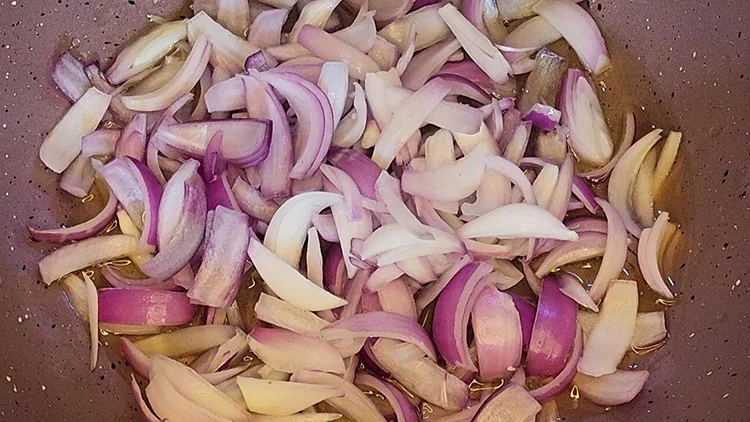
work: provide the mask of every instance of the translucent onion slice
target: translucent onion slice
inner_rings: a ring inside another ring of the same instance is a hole
[[[607,406],[620,405],[631,401],[642,389],[649,377],[649,372],[644,370],[640,371],[624,371],[618,370],[613,373],[597,377],[588,376],[579,372],[575,379],[575,383],[578,387],[582,395],[589,400],[600,405]]]
[[[324,400],[334,397],[343,397],[345,393],[335,387],[293,382],[262,380],[246,377],[237,377],[236,381],[240,388],[248,409],[253,412],[267,415],[282,416],[290,415],[299,412]]]
[[[316,384],[321,386],[332,387],[344,393],[343,397],[332,397],[327,399],[326,402],[344,415],[347,419],[363,422],[384,422],[386,421],[372,401],[358,388],[351,383],[335,375],[312,371],[303,371],[293,374],[291,382],[311,384]]]

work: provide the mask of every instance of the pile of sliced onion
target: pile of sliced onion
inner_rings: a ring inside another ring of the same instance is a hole
[[[122,354],[145,385],[145,395],[133,377],[135,399],[146,420],[279,421],[418,421],[423,408],[442,415],[441,421],[521,421],[556,418],[555,398],[575,383],[584,398],[605,406],[627,403],[637,395],[650,373],[618,369],[630,348],[658,347],[666,336],[663,312],[638,313],[639,284],[622,273],[628,250],[635,251],[646,284],[664,299],[674,299],[676,289],[661,260],[677,229],[663,210],[656,216],[653,204],[677,156],[682,134],[673,131],[661,146],[659,129],[636,140],[634,116],[626,111],[619,145],[614,142],[597,95],[596,80],[611,64],[603,38],[592,17],[573,0],[488,2],[467,0],[460,6],[435,1],[271,0],[249,6],[246,0],[195,0],[191,19],[159,23],[123,49],[106,72],[65,52],[54,67],[52,78],[73,105],[41,144],[40,159],[60,177],[61,189],[84,199],[106,192],[105,206],[90,220],[63,228],[29,228],[31,239],[59,246],[38,263],[44,283],[61,282],[80,316],[90,322],[92,370],[95,366],[98,331],[150,337],[120,340]],[[569,68],[570,60],[545,48],[562,37],[577,55],[584,69]],[[530,18],[509,34],[502,21]],[[579,267],[596,268],[595,278],[576,273]],[[593,186],[612,173],[602,190]]]

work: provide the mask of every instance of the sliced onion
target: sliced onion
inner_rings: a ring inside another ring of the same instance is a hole
[[[440,276],[435,282],[428,285],[418,293],[416,300],[416,303],[419,311],[421,312],[431,303],[435,300],[447,285],[448,285],[455,275],[471,262],[471,258],[467,255],[464,255],[454,263],[445,271]]]
[[[341,319],[322,330],[323,337],[329,341],[365,337],[391,338],[415,344],[433,360],[437,359],[435,350],[425,330],[412,318],[388,312],[370,312]]]
[[[332,108],[333,128],[337,126],[342,116],[348,91],[348,72],[345,64],[340,62],[328,62],[322,65],[320,76],[317,83],[328,99]],[[319,1],[331,1],[329,0],[316,0]]]
[[[297,414],[283,417],[273,416],[254,415],[254,421],[257,422],[330,422],[338,420],[342,418],[342,415],[337,413],[299,413]]]
[[[416,305],[409,286],[403,279],[396,279],[376,292],[379,299],[379,306],[384,311],[388,313],[399,314],[415,321],[418,317],[416,309]]]
[[[673,299],[674,295],[665,282],[658,265],[660,244],[663,242],[663,238],[665,231],[668,227],[669,213],[663,210],[654,224],[653,228],[643,230],[638,245],[638,260],[640,268],[644,278],[651,289],[661,296],[668,299]]]
[[[76,102],[92,86],[85,72],[82,63],[66,51],[60,57],[55,63],[51,76],[53,80],[66,97],[72,102]]]
[[[460,133],[473,134],[479,130],[483,115],[482,110],[474,108],[470,106],[453,102],[441,101],[432,111],[426,119],[426,123],[433,124],[441,128]],[[395,109],[408,99],[413,92],[405,88],[394,86],[389,86],[384,89],[386,103],[389,108]],[[368,94],[372,91],[366,87]]]
[[[579,234],[578,241],[561,243],[559,246],[554,247],[544,259],[538,268],[535,272],[537,277],[541,277],[566,264],[583,261],[602,256],[604,254],[607,242],[607,235],[601,233],[591,232],[584,232]]]
[[[230,32],[212,19],[209,15],[204,12],[200,12],[188,21],[187,31],[190,42],[194,45],[201,36],[205,37],[211,45],[210,56],[210,62],[214,68],[223,68],[233,73],[238,73],[244,70],[244,64],[247,57],[257,51],[257,47]]]
[[[627,256],[627,250],[628,242],[626,229],[618,212],[606,201],[597,197],[596,201],[603,209],[607,217],[607,239],[602,262],[600,266],[590,291],[591,298],[596,302],[603,297],[608,288],[610,281],[616,279],[621,272]]]
[[[374,19],[375,11],[369,11],[355,19],[351,25],[336,32],[333,35],[362,52],[366,54],[373,48],[377,40],[377,31]]]
[[[393,159],[409,138],[426,120],[428,116],[450,90],[450,85],[438,78],[430,81],[417,91],[399,106],[399,108],[394,110],[393,117],[384,128],[373,152],[372,160],[383,169],[387,169]],[[420,111],[415,114],[415,110]]]
[[[211,43],[204,37],[199,37],[195,42],[191,51],[183,66],[170,82],[157,90],[146,94],[131,96],[126,96],[122,98],[123,104],[129,109],[137,111],[155,111],[164,109],[181,97],[189,92],[196,85],[207,66],[212,49]]]
[[[380,266],[372,272],[365,285],[367,291],[372,292],[377,292],[385,286],[402,276],[405,273],[395,264],[387,264],[389,265]]]
[[[416,35],[415,47],[417,51],[421,50],[443,40],[450,34],[450,30],[438,13],[438,11],[442,4],[431,4],[424,7],[416,8],[410,13],[390,23],[379,31],[379,35],[396,45],[401,53],[405,51],[409,42],[410,28],[414,28]]]
[[[348,280],[346,276],[345,267],[341,248],[333,246],[329,249],[324,262],[324,274],[323,281],[326,288],[334,294],[339,296],[343,294],[343,288]]]
[[[412,90],[416,90],[423,86],[437,70],[441,68],[448,60],[450,56],[460,49],[461,45],[456,39],[452,38],[440,42],[416,54],[412,59],[401,76],[403,82],[403,86]]]
[[[306,266],[308,278],[318,286],[323,287],[323,259],[319,236],[316,227],[312,227],[308,230],[307,239]]]
[[[83,137],[81,143],[81,155],[89,157],[94,156],[105,156],[114,154],[116,143],[120,136],[121,131],[113,129],[98,129]]]
[[[483,286],[482,279],[493,270],[487,263],[474,263],[466,266],[456,273],[440,295],[436,304],[433,322],[433,337],[439,351],[448,364],[475,371],[476,368],[469,354],[467,338],[467,327],[471,310]]]
[[[325,192],[310,192],[298,195],[285,202],[273,216],[264,240],[264,244],[268,249],[290,265],[296,268],[299,262],[303,245],[307,235],[307,231],[311,226],[311,217],[325,208],[342,201],[341,195]]]
[[[328,158],[333,165],[347,173],[355,182],[362,195],[369,199],[376,200],[375,188],[375,184],[381,173],[381,169],[370,158],[358,151],[351,149],[345,149],[337,148],[330,151]]]
[[[111,83],[116,85],[126,81],[155,64],[172,50],[174,45],[187,37],[187,20],[166,23],[158,26],[135,42],[128,46],[119,53],[114,63],[107,71],[107,80]]]
[[[157,379],[162,379],[168,385],[173,387],[178,396],[184,396],[186,403],[191,403],[207,412],[211,412],[216,415],[234,421],[248,422],[252,420],[250,414],[188,367],[163,356],[152,356],[151,383],[146,391],[152,405],[160,417],[181,420],[185,419],[171,415],[164,415],[154,401],[154,397],[161,396],[166,402],[166,397],[156,394],[149,394],[149,389]],[[178,403],[171,403],[177,407]]]
[[[216,82],[206,91],[205,100],[207,111],[213,113],[219,111],[231,111],[240,109],[245,107],[245,91],[243,88],[243,78],[237,76],[220,82]]]
[[[137,374],[145,378],[149,377],[151,366],[151,362],[150,358],[140,351],[131,341],[124,337],[120,337],[120,349],[123,356],[126,360],[128,364],[133,370]]]
[[[88,238],[98,233],[106,228],[112,220],[115,214],[117,207],[117,200],[113,193],[109,189],[109,198],[103,209],[93,218],[83,223],[71,227],[59,229],[37,229],[29,226],[28,228],[30,237],[37,241],[51,243],[63,243],[74,240],[80,240]]]
[[[263,293],[262,292],[260,297],[254,308],[257,318],[262,321],[300,334],[311,336],[320,336],[320,330],[329,325],[328,322],[320,318],[311,312],[300,309],[284,301]]]
[[[241,37],[245,35],[249,28],[250,24],[250,15],[248,2],[241,0],[218,0],[217,21],[224,27],[236,35]]]
[[[536,127],[547,132],[554,130],[561,118],[561,112],[553,107],[537,103],[533,105],[529,111],[523,116],[524,121],[529,121]]]
[[[577,327],[576,335],[571,353],[562,371],[553,379],[541,387],[535,389],[530,391],[531,396],[541,403],[549,400],[554,403],[554,400],[551,400],[567,388],[576,376],[577,372],[577,365],[583,353],[584,341],[584,337],[583,332],[580,327]]]
[[[480,377],[483,381],[490,382],[506,378],[520,366],[522,347],[522,332],[519,314],[510,295],[500,292],[494,287],[489,286],[484,288],[477,298],[471,310],[472,320],[472,327],[474,332]]]
[[[491,236],[502,238],[544,238],[573,241],[578,239],[578,234],[565,228],[563,224],[547,211],[537,206],[528,204],[511,204],[496,209],[469,222],[457,230],[457,234],[463,239]]]
[[[566,215],[571,196],[574,172],[574,163],[572,154],[567,154],[559,170],[557,182],[548,202],[546,209],[560,220]]]
[[[518,312],[522,330],[523,344],[524,350],[528,349],[531,339],[533,327],[536,316],[536,307],[525,299],[515,294],[511,294],[515,306]]]
[[[384,396],[394,411],[398,422],[416,422],[420,421],[415,408],[408,399],[404,393],[389,383],[383,381],[378,378],[368,374],[361,373],[356,376],[354,381],[357,385],[368,387],[378,392]]]
[[[196,326],[188,327],[171,332],[161,334],[137,341],[134,344],[139,351],[149,357],[160,355],[170,357],[178,357],[194,355],[205,351],[224,343],[236,335],[235,327],[225,325],[202,325]]]
[[[39,156],[46,166],[55,172],[60,173],[68,167],[80,153],[82,138],[91,133],[96,129],[110,104],[111,96],[92,87],[72,106],[47,136],[40,147]]]
[[[99,291],[99,319],[102,323],[115,324],[165,326],[186,324],[191,321],[196,309],[184,293],[141,289],[129,289],[107,288]]]
[[[238,205],[242,211],[255,218],[265,223],[269,223],[275,213],[278,209],[278,205],[272,201],[264,199],[259,191],[240,178],[238,178],[232,187],[232,191],[237,201]]]
[[[386,224],[371,234],[363,244],[360,258],[366,260],[376,258],[379,267],[385,265],[407,259],[430,255],[457,252],[463,252],[463,247],[458,239],[451,235],[436,229],[428,228],[435,240],[426,240],[420,239],[398,224]]]
[[[341,374],[345,373],[344,363],[338,352],[329,344],[322,340],[281,329],[272,329],[257,327],[248,335],[248,342],[253,352],[264,362],[276,370],[293,373],[305,370],[311,370]]]
[[[581,280],[576,275],[565,272],[559,272],[558,277],[561,292],[578,303],[580,305],[596,312],[598,312],[598,307],[584,287]]]
[[[302,7],[298,18],[289,34],[288,42],[296,42],[299,34],[304,25],[309,25],[321,28],[325,25],[334,10],[342,0],[314,0],[307,3]]]
[[[668,334],[665,323],[665,314],[661,311],[654,311],[656,312],[639,313],[636,321],[636,325],[631,343],[636,347],[644,347],[653,345],[665,339]]]
[[[551,44],[561,38],[562,36],[558,30],[539,15],[525,21],[508,34],[508,35],[503,41],[503,46],[514,48],[517,51],[505,51],[503,55],[512,63],[516,62],[528,56],[535,51],[540,49],[547,45]]]
[[[583,396],[589,400],[600,405],[607,406],[618,405],[630,402],[642,389],[649,377],[649,372],[644,370],[640,371],[624,371],[618,370],[613,373],[597,377],[588,376],[580,373],[575,377],[575,382]]]
[[[171,277],[184,268],[198,249],[204,236],[206,220],[206,206],[205,187],[197,172],[199,165],[197,161],[188,160],[172,177],[165,186],[159,213],[158,223],[159,253],[152,259],[142,265],[142,271],[149,276],[161,280]]]
[[[546,20],[560,32],[565,39],[576,52],[583,65],[596,76],[600,75],[610,67],[611,62],[607,52],[604,40],[599,29],[590,14],[574,2],[563,0],[544,0],[533,6],[533,11]]]
[[[245,167],[255,165],[262,162],[268,157],[269,144],[271,137],[271,122],[267,120],[245,119],[232,119],[228,120],[219,120],[183,123],[165,126],[161,126],[156,133],[156,137],[167,145],[196,158],[202,158],[211,139],[216,132],[222,131],[223,135],[222,144],[222,155],[230,163]]]
[[[281,37],[282,29],[290,10],[283,8],[266,10],[258,14],[250,28],[247,38],[248,41],[259,48],[264,48],[273,46],[277,46],[281,44]]]
[[[332,309],[346,305],[346,301],[330,293],[316,285],[267,249],[256,239],[251,239],[248,249],[248,254],[258,272],[271,290],[289,303],[302,309],[314,311]]]
[[[231,305],[239,289],[245,262],[245,256],[251,232],[248,215],[219,206],[215,210],[201,264],[195,278],[195,284],[188,290],[188,296],[194,303],[217,308],[224,308]]]
[[[132,119],[123,129],[115,147],[115,157],[120,158],[125,156],[129,156],[139,161],[143,161],[145,157],[147,121],[147,116],[142,113],[137,113]]]
[[[499,390],[486,399],[477,412],[471,422],[491,422],[495,421],[522,422],[534,419],[536,414],[541,411],[542,407],[521,385],[511,383],[506,387]]]
[[[332,143],[334,145],[346,148],[350,147],[360,139],[364,133],[367,121],[367,107],[364,92],[361,85],[354,83],[354,108],[342,118],[333,135]]]
[[[527,357],[526,366],[530,373],[544,377],[557,375],[561,372],[573,346],[576,333],[576,324],[577,304],[571,299],[562,293],[557,279],[553,276],[547,276],[542,281],[542,286]]]
[[[592,84],[582,71],[575,69],[569,69],[564,77],[559,102],[559,107],[562,113],[561,122],[569,128],[569,144],[580,160],[596,166],[603,166],[611,159],[613,152],[613,143],[609,133],[598,98]],[[545,0],[547,2],[558,0]],[[577,6],[571,3],[573,7]]]
[[[401,180],[403,190],[407,193],[435,201],[453,201],[460,200],[472,194],[479,186],[481,182],[487,157],[492,153],[490,147],[485,144],[480,144],[465,156],[454,163],[439,169],[422,171],[411,168],[405,168]]]
[[[133,393],[140,410],[143,416],[147,422],[159,422],[161,421],[153,412],[148,406],[143,397],[138,383],[135,378],[135,376],[131,374],[131,390]]]
[[[440,8],[439,13],[468,54],[481,69],[490,76],[493,81],[500,84],[508,82],[511,71],[509,64],[497,48],[493,45],[491,41],[467,20],[454,6],[448,4]]]
[[[379,71],[378,65],[369,57],[350,45],[321,29],[311,25],[304,25],[300,31],[298,40],[300,44],[321,59],[328,61],[339,61],[344,63],[348,66],[350,76],[360,80],[364,79],[365,74]]]
[[[138,247],[140,252],[155,252],[158,241],[157,236],[157,219],[163,190],[162,186],[150,169],[139,160],[127,157],[125,162],[133,177],[138,186],[143,203],[143,214],[135,218],[139,218],[143,225]]]
[[[246,377],[238,377],[236,381],[240,388],[248,409],[253,412],[268,415],[282,416],[294,414],[325,400],[334,397],[342,397],[344,392],[334,387],[293,382],[262,380]]]
[[[372,402],[364,393],[351,383],[337,376],[313,371],[301,371],[293,375],[291,381],[299,383],[314,384],[336,389],[344,393],[343,397],[330,397],[325,401],[350,420],[354,420],[364,422],[384,422],[386,421]]]
[[[67,274],[99,263],[121,258],[136,252],[136,239],[127,235],[113,235],[86,239],[70,245],[64,246],[43,258],[39,263],[39,267],[42,279],[46,284],[50,284]]]
[[[469,391],[467,385],[453,375],[447,372],[432,360],[423,356],[421,350],[412,344],[404,343],[389,339],[379,339],[372,347],[373,355],[386,371],[409,391],[425,400],[446,410],[457,411],[464,409],[468,402]]]
[[[595,180],[605,178],[616,165],[620,159],[630,147],[633,142],[635,134],[635,121],[633,113],[625,113],[623,128],[623,136],[619,144],[617,151],[607,164],[599,169],[586,172],[580,174],[581,177],[590,178]]]
[[[648,153],[660,138],[662,130],[655,129],[643,137],[624,153],[613,170],[611,176],[611,180],[608,186],[608,198],[610,202],[622,218],[627,230],[636,237],[640,236],[641,228],[630,213],[628,206],[629,200],[632,190],[632,186],[642,163]]]
[[[614,280],[610,284],[601,306],[600,316],[593,330],[587,338],[583,356],[578,365],[578,371],[584,374],[596,377],[613,373],[616,369],[625,354],[630,348],[631,341],[635,327],[638,307],[638,289],[635,281],[627,280]]]
[[[333,118],[331,106],[324,93],[315,85],[295,74],[287,72],[264,72],[256,76],[270,85],[286,98],[291,108],[295,110],[298,120],[295,142],[302,149],[290,174],[291,179],[305,179],[312,176],[325,158],[329,148],[333,132]]]

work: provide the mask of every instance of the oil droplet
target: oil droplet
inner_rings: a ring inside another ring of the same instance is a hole
[[[117,260],[106,262],[100,265],[101,266],[109,266],[120,267],[124,267],[128,266],[132,264],[132,261],[128,259],[121,259]]]
[[[94,271],[90,269],[82,272],[82,275],[85,277],[92,278],[94,275]]]
[[[18,392],[17,386],[14,384],[13,387],[13,392]]]
[[[470,391],[474,392],[483,391],[488,391],[495,390],[500,388],[504,385],[505,381],[504,379],[501,379],[499,385],[495,385],[494,383],[483,383],[473,379],[469,386]]]
[[[245,362],[249,362],[253,361],[253,357],[251,356],[245,356],[241,359]]]
[[[678,302],[677,301],[673,299],[672,300],[660,298],[655,301],[655,304],[661,305],[665,306],[670,307],[676,304]]]
[[[94,195],[93,194],[89,194],[81,199],[82,204],[83,203],[86,203],[91,201],[94,199]]]
[[[604,91],[607,89],[607,86],[604,80],[600,80],[599,83],[600,88]]]
[[[643,347],[632,345],[631,346],[631,350],[637,355],[644,355],[657,350],[661,348],[666,342],[667,341],[662,341],[653,345]]]
[[[583,269],[589,269],[593,268],[592,264],[590,263],[584,263],[582,266]]]
[[[78,38],[73,38],[71,41],[70,46],[71,48],[75,48],[79,46],[81,44],[81,40]]]
[[[108,336],[109,334],[110,333],[103,329],[100,329],[100,334],[103,336]]]
[[[424,402],[422,404],[422,409],[421,409],[423,414],[430,414],[434,412],[434,411],[428,403]]]
[[[118,220],[116,219],[114,220],[113,220],[105,230],[105,233],[109,233],[114,230],[118,227]]]
[[[574,400],[578,400],[580,397],[579,389],[577,385],[574,385],[571,390],[570,393],[570,398]]]
[[[9,376],[7,374],[5,378],[7,382],[11,382],[12,380],[13,379]]]
[[[103,124],[103,127],[107,129],[111,129],[115,127],[116,127],[116,123],[110,120],[106,120]]]

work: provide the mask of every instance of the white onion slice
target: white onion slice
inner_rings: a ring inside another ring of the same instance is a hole
[[[631,401],[642,389],[649,376],[649,372],[644,370],[640,371],[624,371],[618,370],[611,374],[598,377],[593,377],[579,373],[576,377],[574,381],[583,396],[589,400],[600,405],[607,406],[620,405]]]
[[[613,373],[630,347],[636,323],[638,307],[638,288],[636,282],[631,280],[614,280],[610,285],[601,307],[599,319],[586,340],[583,356],[578,364],[578,372],[596,377]]]
[[[301,411],[331,397],[342,397],[344,392],[334,387],[293,382],[262,380],[246,377],[237,377],[237,381],[248,409],[253,412],[267,415],[282,416],[290,415]]]

